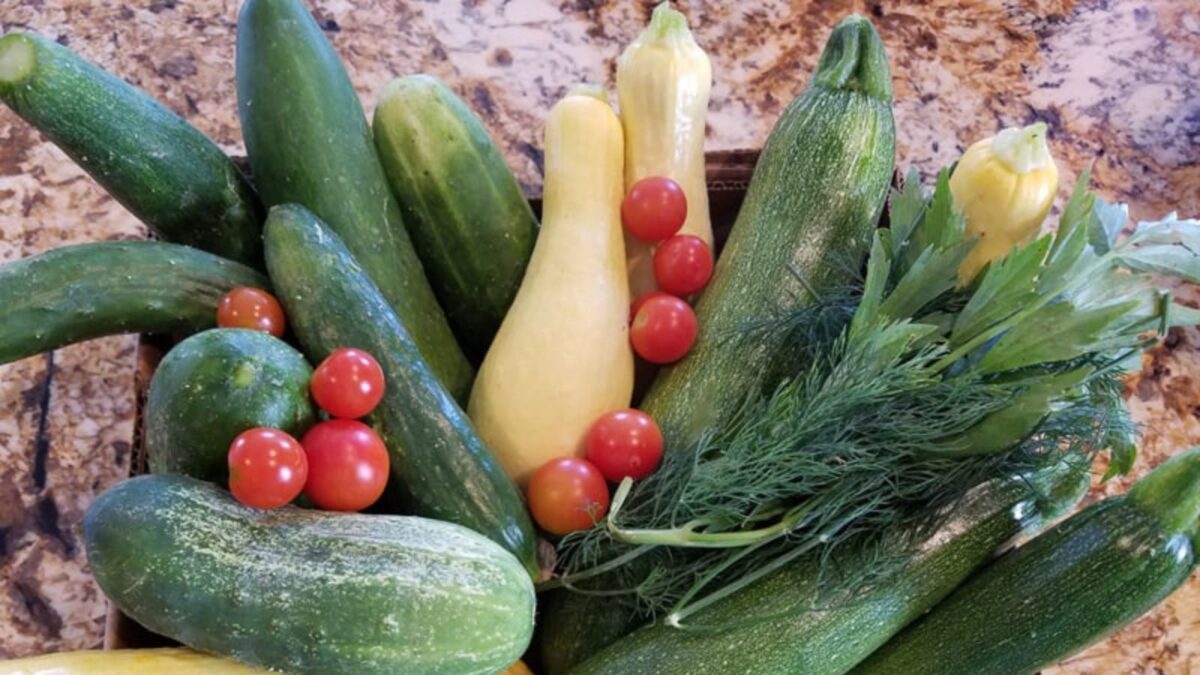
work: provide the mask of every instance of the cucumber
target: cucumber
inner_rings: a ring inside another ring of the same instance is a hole
[[[870,574],[879,561],[904,560],[898,569],[872,581],[851,596],[822,600],[819,591],[821,562],[811,557],[799,560],[698,612],[687,622],[703,626],[735,624],[724,631],[682,630],[659,623],[643,628],[614,643],[571,672],[580,675],[617,674],[721,674],[735,671],[760,674],[841,674],[847,671],[907,624],[937,603],[1011,538],[1070,509],[1086,492],[1089,476],[1087,467],[1062,463],[1035,473],[981,483],[952,506],[945,518],[933,531],[899,531],[876,548],[846,551],[828,567],[851,579]],[[809,610],[826,602],[829,609]]]
[[[302,355],[286,343],[260,331],[222,328],[205,331],[191,336],[170,350],[155,370],[149,389],[144,414],[145,431],[144,442],[150,470],[155,473],[177,473],[225,485],[228,480],[228,451],[233,440],[242,432],[255,427],[279,428],[298,439],[315,421],[315,413],[308,394],[312,369]]]
[[[724,423],[757,388],[772,385],[760,374],[764,366],[777,366],[789,335],[779,330],[754,330],[752,340],[737,339],[749,326],[771,320],[850,282],[866,253],[883,206],[893,170],[895,141],[890,74],[884,47],[868,20],[856,15],[843,20],[832,32],[808,88],[786,109],[771,132],[760,155],[743,204],[707,288],[695,308],[700,330],[691,352],[679,363],[661,371],[639,407],[656,419],[664,437],[666,452],[686,447],[705,432]],[[564,616],[565,610],[547,612],[548,631],[577,630],[589,635],[610,635],[630,619],[597,608],[609,599],[593,597],[571,609],[584,615],[579,620]],[[597,643],[586,636],[568,643]]]
[[[318,363],[341,346],[363,349],[378,359],[387,380],[383,399],[368,421],[378,430],[389,450],[393,475],[405,486],[403,500],[414,514],[455,522],[481,532],[514,553],[534,577],[538,577],[534,532],[519,492],[477,434],[466,415],[429,369],[406,327],[336,235],[301,205],[283,205],[270,209],[265,228],[266,262],[292,327],[311,362]]]
[[[260,192],[267,207],[285,203],[301,203],[328,224],[345,243],[407,327],[431,369],[458,400],[465,402],[473,375],[424,274],[379,161],[361,103],[337,55],[301,0],[246,0],[238,18],[236,63],[238,107],[249,159]]]
[[[532,636],[535,597],[531,581],[516,559],[496,544],[461,526],[417,517],[351,515],[293,508],[260,510],[242,506],[217,486],[179,475],[147,475],[121,482],[98,497],[85,514],[82,531],[89,563],[101,590],[121,611],[148,628],[197,649],[255,665],[297,674],[369,673],[497,673],[521,657]]]
[[[264,214],[252,187],[231,161],[210,139],[144,92],[93,65],[65,47],[35,34],[13,33],[0,37],[0,100],[62,150],[163,240],[193,246],[254,267],[261,266],[261,224]]]
[[[966,582],[930,613],[891,640],[853,672],[863,675],[907,674],[918,672],[971,675],[1032,673],[1099,640],[1152,608],[1187,579],[1196,561],[1195,549],[1200,508],[1200,448],[1175,456],[1140,480],[1127,495],[1104,499],[1002,557]]]
[[[539,224],[517,181],[479,118],[448,87],[430,75],[415,75],[394,80],[384,88],[374,115],[373,131],[377,150],[433,289],[445,310],[458,341],[472,359],[481,360],[514,298],[531,255]]]
[[[217,303],[226,292],[238,286],[269,288],[269,280],[249,267],[189,247],[149,241],[91,243],[67,246],[0,266],[0,363],[6,363],[83,340],[123,333],[158,333],[193,332],[215,325]]]
[[[732,338],[750,325],[775,317],[848,283],[865,255],[885,201],[893,170],[895,149],[891,80],[883,44],[867,19],[852,15],[834,28],[807,89],[784,111],[764,145],[742,206],[713,275],[695,310],[700,329],[693,351],[674,367],[662,371],[641,405],[658,423],[669,447],[683,447],[705,431],[724,422],[761,383],[757,370],[745,364],[771,364],[788,336],[782,331],[755,331],[752,341]]]

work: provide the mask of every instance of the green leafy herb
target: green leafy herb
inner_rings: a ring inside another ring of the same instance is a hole
[[[1119,369],[1168,326],[1196,319],[1200,312],[1176,304],[1155,285],[1152,272],[1193,280],[1200,276],[1200,223],[1175,219],[1141,224],[1123,241],[1126,208],[1105,203],[1088,192],[1085,171],[1064,210],[1057,232],[1037,238],[990,265],[972,287],[959,287],[956,270],[972,247],[943,170],[931,195],[925,195],[911,170],[903,187],[891,193],[891,229],[876,232],[862,283],[826,302],[750,327],[740,339],[753,339],[759,330],[787,330],[796,354],[779,360],[792,369],[777,388],[751,397],[728,425],[706,431],[692,446],[671,451],[658,471],[639,483],[622,482],[606,520],[589,531],[566,537],[559,547],[561,577],[555,584],[632,598],[649,614],[663,612],[677,626],[695,611],[794,559],[814,552],[827,561],[842,546],[870,546],[873,539],[903,523],[936,526],[938,509],[983,480],[1023,467],[1111,448],[1109,474],[1126,472],[1133,462],[1132,426],[1120,394]],[[852,315],[846,308],[851,293],[859,299]]]

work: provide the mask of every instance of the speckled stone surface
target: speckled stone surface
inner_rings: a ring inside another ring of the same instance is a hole
[[[873,18],[888,46],[894,71],[900,161],[930,175],[974,140],[1003,126],[1039,119],[1047,121],[1066,187],[1086,163],[1095,161],[1095,185],[1107,197],[1129,202],[1137,218],[1175,209],[1187,216],[1200,212],[1200,8],[1192,0],[1134,0],[775,0],[740,2],[680,2],[713,60],[715,79],[707,141],[711,150],[759,147],[781,109],[803,88],[830,26],[852,10]],[[133,426],[134,339],[103,339],[0,368],[0,657],[99,645],[105,607],[87,573],[76,535],[81,512],[92,496],[126,471]],[[314,11],[345,60],[369,114],[378,90],[395,75],[425,70],[444,78],[483,116],[530,194],[540,186],[540,130],[544,113],[568,86],[583,80],[613,83],[613,58],[643,24],[652,2],[626,0],[318,0]],[[234,0],[34,0],[0,0],[0,29],[35,30],[54,37],[155,95],[233,153],[241,152],[232,73],[237,4]],[[143,228],[53,148],[7,111],[0,108],[0,261],[26,256],[65,243],[143,235]],[[1200,334],[1180,330],[1147,359],[1147,370],[1129,384],[1130,404],[1145,427],[1139,473],[1177,450],[1200,443]],[[1185,673],[1200,668],[1200,586],[1195,579],[1166,604],[1115,637],[1068,661],[1056,673],[1146,672]],[[1119,481],[1097,490],[1111,493],[1126,486]]]

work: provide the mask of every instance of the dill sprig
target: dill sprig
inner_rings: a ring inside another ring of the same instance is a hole
[[[591,530],[566,537],[558,546],[560,577],[554,584],[629,600],[648,616],[666,613],[668,622],[679,626],[692,613],[799,557],[816,557],[833,599],[866,580],[840,577],[831,562],[844,546],[870,547],[898,527],[937,527],[942,508],[985,480],[1074,455],[1087,462],[1101,448],[1111,448],[1116,472],[1133,462],[1132,429],[1116,377],[1122,364],[1173,323],[1195,322],[1197,312],[1175,304],[1153,284],[1150,272],[1200,280],[1200,223],[1174,219],[1142,224],[1124,242],[1116,241],[1127,213],[1086,192],[1086,172],[1063,212],[1058,231],[1018,248],[983,272],[970,287],[960,288],[956,271],[973,245],[949,193],[948,172],[941,172],[932,195],[925,195],[913,173],[891,200],[890,228],[876,231],[864,279],[810,307],[764,321],[726,339],[752,340],[764,330],[787,332],[786,350],[771,360],[768,381],[781,381],[775,388],[753,395],[725,426],[707,431],[688,447],[672,449],[657,472],[639,483],[621,483],[607,518]]]

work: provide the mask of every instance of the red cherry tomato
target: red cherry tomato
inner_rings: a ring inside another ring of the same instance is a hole
[[[644,305],[646,301],[652,298],[660,296],[667,297],[671,297],[670,294],[660,291],[649,291],[636,298],[631,304],[630,321],[632,322],[640,308]]]
[[[389,475],[389,457],[384,443],[372,428],[355,420],[337,419],[319,423],[307,432],[301,442],[308,458],[309,469],[307,482],[304,487],[304,494],[321,509],[333,511],[360,511],[377,501],[383,492]]]
[[[221,327],[254,329],[266,332],[275,337],[280,337],[285,333],[286,325],[284,312],[278,300],[271,294],[261,289],[249,287],[238,287],[231,290],[220,300],[217,311],[217,325]]]
[[[649,475],[661,460],[663,449],[663,438],[657,424],[649,415],[632,408],[608,413],[600,417],[590,428],[585,441],[587,459],[595,465],[609,482],[618,482],[627,477],[637,480]]]
[[[553,534],[560,535],[589,528],[607,513],[609,502],[608,487],[600,471],[587,460],[572,458],[560,458],[549,461],[534,473],[528,486],[528,500],[532,516],[541,528]]]
[[[690,306],[684,300],[668,295],[647,299],[637,313],[630,327],[630,338],[635,352],[648,362],[659,364],[667,364],[679,360],[689,351],[695,340],[698,329],[696,317]]]
[[[367,415],[379,404],[384,392],[384,374],[378,362],[367,352],[351,348],[343,348],[335,351],[318,366],[311,379],[310,389],[316,403],[335,418],[354,419]]]
[[[229,477],[229,486],[234,498],[248,506],[264,509],[273,509],[289,503],[299,495],[304,486],[308,473],[308,464],[303,448],[292,436],[278,429],[262,428],[253,428],[238,435],[231,445],[228,455]]]
[[[686,196],[681,186],[672,179],[663,177],[647,177],[637,182],[632,186],[622,202],[622,215],[623,223],[630,233],[640,240],[651,242],[664,240],[678,232],[685,222],[687,213],[687,203]]]
[[[669,293],[680,296],[685,296],[702,290],[711,278],[713,267],[712,249],[701,238],[691,235],[676,235],[659,245],[654,255],[653,263],[655,278],[659,287]]]

